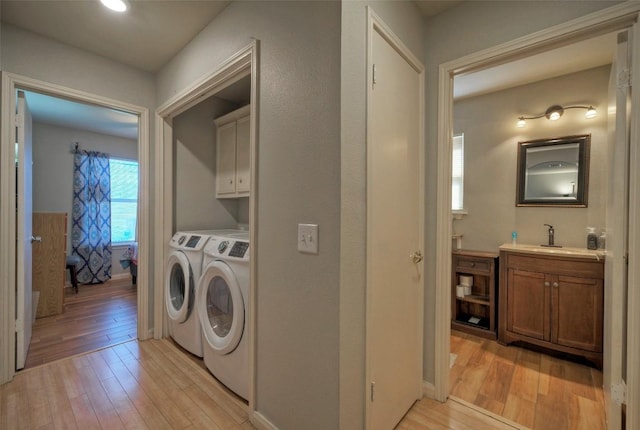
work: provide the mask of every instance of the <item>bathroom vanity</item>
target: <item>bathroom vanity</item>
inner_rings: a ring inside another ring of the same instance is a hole
[[[598,368],[602,368],[603,324],[604,252],[573,248],[552,248],[524,245],[501,245],[500,250],[499,313],[498,340],[503,344],[521,341],[538,346],[584,357],[594,363]]]

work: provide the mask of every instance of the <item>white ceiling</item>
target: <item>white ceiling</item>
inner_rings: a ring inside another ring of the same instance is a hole
[[[506,89],[605,65],[612,63],[616,48],[616,33],[610,33],[511,62],[472,73],[454,76],[454,99],[460,99]]]
[[[98,0],[0,0],[2,21],[61,42],[152,73],[157,71],[178,52],[230,3],[230,1],[154,0],[129,0],[130,11],[120,14],[105,9]],[[508,88],[583,70],[610,63],[615,49],[615,35],[607,35],[595,39],[481,71],[454,77],[454,97],[462,98]],[[59,105],[49,98],[40,95],[31,102],[35,120],[135,138],[130,118],[123,114],[115,115],[113,110],[84,105],[74,106],[73,102],[61,101]],[[415,0],[425,19],[461,4],[461,0],[439,1]]]
[[[212,0],[201,1],[183,0],[128,0],[129,10],[123,13],[113,12],[106,8],[97,0],[1,0],[1,21],[14,25],[68,45],[83,49],[145,71],[156,72],[174,56],[220,13],[231,2]]]

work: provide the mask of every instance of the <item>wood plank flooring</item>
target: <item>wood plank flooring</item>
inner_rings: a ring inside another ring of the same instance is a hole
[[[33,326],[32,337],[25,368],[29,368],[52,361],[127,341],[137,337],[137,289],[129,279],[94,285],[81,285],[77,295],[69,288],[65,288],[65,296],[64,313],[37,319]]]
[[[552,429],[556,430],[571,429],[598,430],[606,428],[602,373],[596,369],[514,346],[505,347],[497,343],[468,334],[452,331],[451,342],[451,352],[457,355],[450,374],[450,393],[453,398],[458,398],[512,421],[526,428],[543,430]]]
[[[83,355],[63,359],[20,372],[13,381],[0,387],[0,429],[162,429],[255,430],[248,419],[247,405],[234,396],[204,369],[168,339],[141,341],[134,340]],[[427,398],[416,403],[398,426],[398,430],[439,429],[476,430],[505,430],[513,428],[454,401],[440,403]]]
[[[98,351],[50,363],[21,372],[11,382],[0,387],[0,429],[178,429],[253,430],[253,426],[248,422],[247,405],[229,394],[211,375],[190,360],[167,340],[151,340],[143,342],[134,340]]]

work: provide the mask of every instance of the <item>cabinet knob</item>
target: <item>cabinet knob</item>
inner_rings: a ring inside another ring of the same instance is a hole
[[[553,282],[553,286],[554,288],[558,288],[559,285],[558,282]]]
[[[423,256],[421,251],[420,250],[416,250],[415,252],[410,255],[410,257],[413,263],[416,264],[420,263],[423,259]]]
[[[545,280],[544,285],[545,287],[549,287],[550,286],[550,282],[546,281]]]
[[[474,263],[473,261],[471,264],[471,267],[475,267],[476,265],[475,261]]]
[[[239,179],[239,183],[242,183],[243,182],[242,179]]]
[[[233,184],[233,180],[229,180],[229,183],[232,184]]]

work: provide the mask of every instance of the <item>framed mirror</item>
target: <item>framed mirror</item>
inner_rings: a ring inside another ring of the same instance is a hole
[[[587,207],[588,195],[590,135],[577,135],[565,137],[519,142],[518,147],[516,206],[550,206],[573,207]]]

